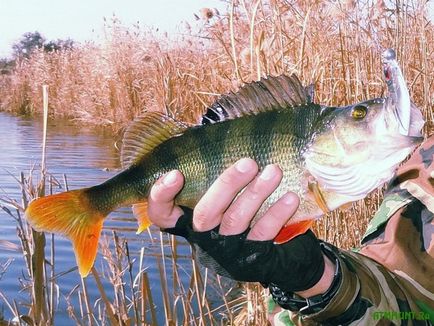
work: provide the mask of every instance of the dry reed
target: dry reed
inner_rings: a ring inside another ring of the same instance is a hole
[[[39,90],[42,84],[49,85],[50,99],[49,114],[54,117],[66,116],[79,122],[107,125],[119,130],[144,110],[158,110],[187,121],[195,121],[218,94],[237,89],[241,84],[269,75],[297,73],[306,84],[315,83],[315,100],[326,105],[342,105],[382,95],[385,91],[381,68],[381,51],[389,47],[395,48],[414,102],[422,110],[426,120],[425,135],[434,131],[434,72],[434,26],[427,18],[425,2],[421,1],[337,1],[232,0],[227,15],[204,9],[200,33],[187,30],[179,39],[159,37],[136,26],[126,28],[115,18],[106,25],[107,41],[103,46],[87,43],[70,50],[47,53],[38,50],[29,58],[18,61],[12,74],[0,77],[0,109],[19,113],[38,114],[43,105]],[[156,314],[147,273],[142,266],[143,252],[140,258],[139,274],[132,274],[128,244],[113,234],[114,252],[110,251],[108,242],[101,245],[108,263],[106,272],[92,271],[103,298],[93,307],[86,299],[85,284],[78,285],[69,296],[79,295],[82,303],[80,308],[69,306],[70,318],[77,323],[98,324],[108,322],[122,324],[156,324]],[[217,322],[207,299],[207,280],[203,278],[194,259],[191,281],[187,288],[180,280],[175,241],[172,237],[160,241],[170,241],[173,256],[168,261],[163,253],[159,259],[166,320],[168,325],[183,324],[203,325]],[[381,201],[381,191],[377,191],[345,212],[336,211],[315,226],[320,237],[343,248],[357,247],[369,220]],[[265,292],[255,285],[246,285],[239,298],[231,301],[224,299],[225,290],[221,289],[226,323],[247,325],[266,324],[266,317],[263,299]],[[50,291],[47,298],[32,296],[35,308],[27,318],[53,321],[54,292]],[[32,281],[31,254],[35,239],[18,211],[16,216],[22,245]],[[100,279],[102,275],[111,281],[115,295],[114,300],[105,294]],[[29,179],[22,178],[24,198],[37,192]],[[22,308],[7,300],[0,292],[2,298],[14,315],[19,316]],[[165,282],[168,263],[172,264],[174,285]],[[175,312],[179,307],[183,313],[183,321]],[[170,295],[169,287],[176,290]]]

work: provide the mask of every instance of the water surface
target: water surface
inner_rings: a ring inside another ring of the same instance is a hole
[[[119,156],[111,133],[94,127],[78,127],[67,121],[57,122],[51,121],[48,126],[47,149],[47,170],[63,186],[63,177],[66,173],[69,189],[91,186],[106,180],[119,171]],[[22,171],[28,176],[30,170],[35,169],[34,177],[36,182],[39,175],[42,145],[42,119],[18,117],[0,112],[0,198],[21,201],[21,190],[17,181]],[[144,248],[145,252],[144,264],[150,277],[154,299],[157,309],[159,322],[163,323],[164,319],[159,272],[157,266],[156,257],[161,256],[160,241],[160,232],[155,228],[151,228],[151,234],[135,235],[136,223],[129,208],[124,208],[111,214],[105,224],[102,238],[112,242],[114,229],[122,239],[127,239],[131,256],[135,260],[133,266],[137,273],[140,248]],[[3,210],[0,210],[0,267],[10,258],[14,260],[0,277],[0,290],[12,304],[15,299],[23,314],[28,313],[22,304],[28,301],[29,296],[22,288],[20,281],[27,279],[27,273],[21,250],[13,250],[13,244],[20,248],[20,243],[17,233],[17,222]],[[56,280],[60,288],[61,305],[57,308],[55,323],[61,325],[73,324],[66,311],[65,297],[81,281],[76,270],[63,275],[62,273],[76,267],[70,241],[55,235],[55,274],[60,275]],[[180,276],[188,283],[191,271],[190,248],[182,241],[179,248],[181,255],[179,261],[185,274]],[[85,280],[89,286],[88,292],[92,305],[100,296],[91,276]],[[7,320],[13,315],[0,297],[0,312]],[[95,266],[100,271],[103,264],[101,253],[99,254]],[[51,235],[47,235],[47,259],[49,259]],[[77,304],[77,296],[72,295],[72,302]],[[111,294],[111,287],[107,285],[106,293]],[[10,249],[4,247],[4,243],[11,243]],[[65,190],[54,187],[53,191],[57,192]],[[165,255],[169,255],[166,247]],[[168,270],[167,275],[173,274]]]

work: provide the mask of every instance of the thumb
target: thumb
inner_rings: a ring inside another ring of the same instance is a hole
[[[169,228],[174,227],[178,219],[183,213],[182,209],[179,206],[175,205],[175,198],[182,188],[184,183],[184,178],[181,172],[177,170],[174,170],[169,172],[157,180],[157,181],[151,189],[148,201],[148,216],[151,222],[161,228]]]

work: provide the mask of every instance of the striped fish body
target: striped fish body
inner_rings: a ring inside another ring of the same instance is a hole
[[[199,126],[187,129],[181,136],[169,138],[117,176],[100,185],[87,190],[93,206],[98,210],[111,211],[116,207],[145,201],[154,182],[161,176],[169,171],[179,169],[185,177],[185,185],[176,200],[179,205],[193,207],[220,174],[239,159],[245,157],[253,158],[261,168],[274,163],[279,164],[283,173],[283,178],[279,187],[264,203],[257,215],[260,216],[271,204],[288,191],[295,191],[302,198],[298,214],[300,218],[306,217],[311,218],[318,215],[318,206],[306,199],[303,183],[304,165],[302,153],[310,141],[321,110],[320,106],[311,103],[293,110],[270,111],[213,124]],[[147,116],[150,121],[161,118],[155,113]]]

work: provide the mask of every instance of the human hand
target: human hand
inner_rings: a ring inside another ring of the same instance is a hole
[[[257,177],[258,169],[256,162],[250,159],[242,159],[222,173],[222,174],[208,190],[195,207],[193,215],[193,229],[199,232],[208,231],[220,225],[219,230],[220,235],[235,235],[243,232],[248,228],[253,217],[263,202],[278,186],[282,177],[282,172],[277,165],[268,165],[261,174]],[[164,229],[174,227],[179,217],[183,214],[183,210],[175,204],[174,199],[183,186],[183,175],[178,171],[174,170],[159,179],[151,190],[149,200],[148,213],[152,223]],[[271,207],[265,215],[256,223],[247,236],[248,240],[270,240],[274,238],[283,226],[296,210],[298,206],[298,197],[293,193],[287,193]],[[244,191],[234,202],[234,197],[245,187]]]
[[[192,214],[175,205],[174,198],[183,186],[183,177],[179,171],[172,171],[159,180],[152,189],[149,199],[148,213],[152,222],[167,232],[183,236],[206,257],[205,264],[221,274],[240,281],[254,281],[277,284],[282,289],[290,291],[302,291],[310,288],[318,282],[324,271],[324,259],[317,239],[310,231],[282,245],[275,245],[272,240],[298,208],[298,197],[292,193],[288,193],[274,203],[250,230],[249,224],[264,201],[278,186],[282,177],[282,171],[275,165],[269,165],[258,175],[258,167],[255,161],[248,159],[242,159],[223,172],[197,204]],[[239,192],[245,190],[237,197]]]

